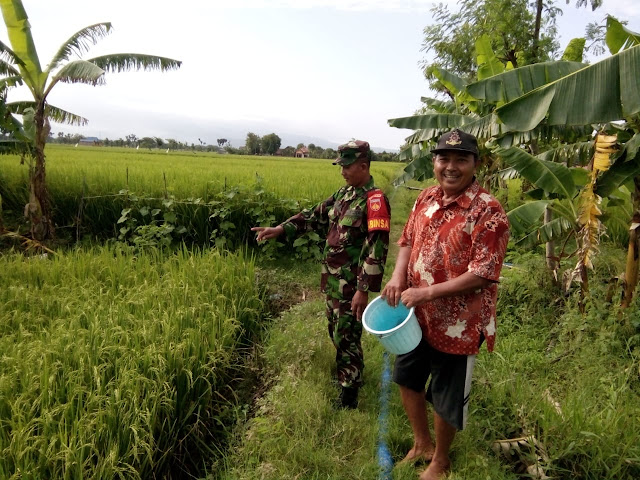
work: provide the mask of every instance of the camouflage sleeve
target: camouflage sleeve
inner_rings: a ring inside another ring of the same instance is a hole
[[[367,291],[380,292],[388,250],[389,240],[389,232],[382,230],[374,230],[368,232],[367,237],[363,245],[361,257],[361,262],[357,282],[357,289],[361,291]],[[391,211],[389,202],[386,196],[384,198],[390,215]]]
[[[328,224],[328,213],[335,201],[335,193],[334,195],[308,209],[305,209],[299,213],[291,217],[281,224],[283,227],[287,239],[291,240],[301,233],[307,231],[314,231],[324,227]]]

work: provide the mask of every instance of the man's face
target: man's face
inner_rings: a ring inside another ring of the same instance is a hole
[[[446,150],[436,154],[434,162],[434,171],[436,178],[448,197],[456,196],[461,193],[472,183],[476,170],[475,158],[473,154],[465,152],[453,150]]]
[[[356,188],[361,187],[365,185],[369,179],[369,170],[366,162],[362,161],[357,161],[349,165],[341,167],[341,173],[347,184]]]

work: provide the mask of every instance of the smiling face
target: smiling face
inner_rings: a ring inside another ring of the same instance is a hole
[[[451,199],[455,198],[467,188],[472,183],[476,170],[476,165],[475,156],[471,153],[454,150],[444,150],[438,152],[434,161],[434,172],[437,179],[444,192],[446,198]]]
[[[356,188],[364,186],[368,182],[370,177],[369,166],[366,161],[358,160],[347,166],[341,166],[341,173],[347,184]]]

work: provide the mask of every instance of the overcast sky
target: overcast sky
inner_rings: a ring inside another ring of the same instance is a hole
[[[183,61],[181,69],[166,73],[137,72],[107,75],[105,87],[58,84],[49,96],[49,103],[90,119],[87,126],[80,128],[53,124],[52,132],[62,131],[103,138],[122,138],[131,133],[197,143],[199,139],[213,145],[218,138],[244,139],[249,130],[261,135],[274,132],[290,143],[304,136],[325,148],[355,138],[366,139],[376,148],[397,149],[411,132],[389,127],[386,119],[411,115],[420,105],[420,97],[430,95],[418,63],[425,55],[420,51],[423,28],[432,22],[428,0],[108,0],[23,0],[43,68],[63,41],[85,26],[109,20],[115,29],[98,43],[84,58],[108,53],[137,52],[169,57]],[[604,6],[595,12],[558,0],[565,13],[560,22],[562,48],[572,37],[581,36],[586,23],[601,20],[608,13],[630,21],[629,28],[640,32],[640,0],[604,0]],[[11,92],[9,101],[26,97],[24,92]],[[7,42],[6,30],[0,28],[0,40]]]

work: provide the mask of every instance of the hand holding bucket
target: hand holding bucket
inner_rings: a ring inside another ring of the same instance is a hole
[[[362,323],[365,330],[377,337],[388,352],[394,354],[403,354],[412,351],[419,343],[422,337],[422,332],[415,315],[413,307],[409,309],[401,302],[395,307],[389,306],[383,297],[377,296],[365,309],[362,319]]]

